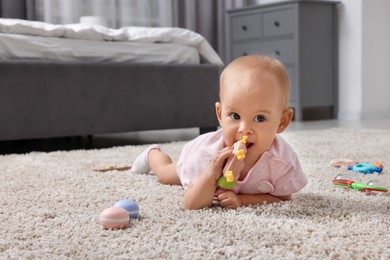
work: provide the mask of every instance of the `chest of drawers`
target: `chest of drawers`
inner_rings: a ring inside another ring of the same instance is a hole
[[[337,105],[337,39],[336,26],[337,22],[336,9],[336,2],[320,1],[301,1],[278,2],[274,4],[260,5],[227,11],[227,38],[226,43],[227,54],[226,61],[229,62],[240,56],[252,54],[263,54],[278,58],[286,67],[291,81],[290,94],[290,105],[295,111],[295,120],[304,120],[327,119],[336,117]]]

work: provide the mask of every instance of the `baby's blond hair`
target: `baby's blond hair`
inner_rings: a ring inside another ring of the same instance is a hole
[[[289,93],[290,86],[290,82],[287,71],[282,63],[278,60],[274,58],[268,56],[260,55],[250,55],[237,58],[226,67],[221,74],[220,79],[220,98],[222,98],[222,90],[225,83],[232,71],[243,70],[248,70],[253,80],[260,80],[264,73],[268,73],[275,76],[278,81],[280,86],[282,89],[283,96],[282,105],[286,108],[288,107]]]

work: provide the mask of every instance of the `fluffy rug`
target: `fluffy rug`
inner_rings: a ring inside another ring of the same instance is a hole
[[[348,173],[357,181],[365,182],[373,178],[379,179],[385,186],[390,187],[390,172],[386,166],[390,167],[390,132],[382,130],[359,130],[336,128],[321,130],[291,131],[283,134],[298,153],[309,180],[308,186],[296,194],[293,201],[240,208],[236,210],[223,209],[216,206],[198,211],[188,211],[180,208],[183,192],[182,187],[160,185],[152,174],[142,175],[131,175],[127,172],[113,171],[102,173],[93,170],[109,165],[120,166],[130,165],[135,158],[146,146],[128,146],[97,150],[81,150],[65,152],[33,153],[21,155],[6,155],[0,157],[0,223],[0,259],[7,259],[51,259],[55,258],[96,259],[253,259],[387,259],[390,254],[390,193],[368,196],[356,190],[347,190],[333,186],[331,180],[339,173]],[[99,216],[102,210],[111,206],[119,199],[134,199],[140,207],[140,218],[132,221],[128,228],[121,230],[104,230],[99,222]],[[346,168],[336,169],[329,166],[330,159],[349,158],[362,162],[381,161],[385,167],[383,175],[365,175],[349,172]],[[162,144],[163,149],[177,159],[184,142]]]

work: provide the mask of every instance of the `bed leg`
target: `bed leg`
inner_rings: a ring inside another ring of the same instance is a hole
[[[87,135],[86,138],[86,145],[85,143],[86,149],[92,149],[93,147],[93,135]]]

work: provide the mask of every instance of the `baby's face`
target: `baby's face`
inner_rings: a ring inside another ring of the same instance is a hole
[[[216,109],[218,118],[223,130],[224,141],[227,146],[231,146],[244,135],[248,135],[246,161],[253,164],[258,160],[262,153],[268,149],[274,140],[276,133],[280,131],[280,125],[282,116],[285,109],[282,100],[283,93],[278,81],[273,75],[266,73],[259,79],[255,79],[245,76],[231,77],[223,83],[221,94],[221,103],[216,103]]]

